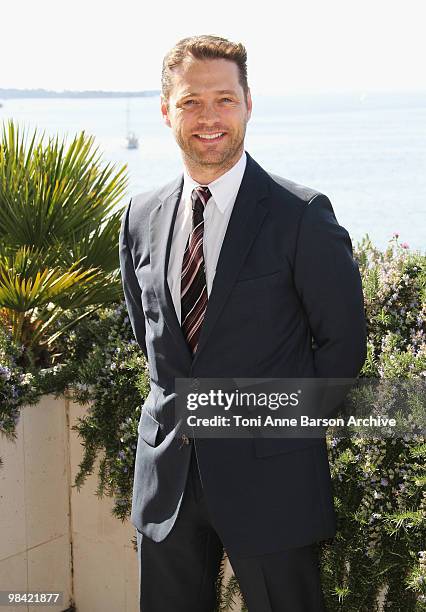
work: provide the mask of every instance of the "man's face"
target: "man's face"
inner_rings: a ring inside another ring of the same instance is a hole
[[[234,61],[223,59],[214,59],[200,60],[187,57],[183,64],[173,70],[173,83],[168,102],[162,97],[161,109],[166,124],[173,129],[175,138],[183,153],[185,159],[191,167],[214,171],[226,170],[236,163],[243,151],[246,126],[251,114],[252,103],[249,91],[246,102],[243,89],[240,84],[238,68]]]

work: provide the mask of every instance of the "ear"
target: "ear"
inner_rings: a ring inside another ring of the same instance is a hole
[[[247,96],[247,109],[248,115],[247,120],[249,120],[251,116],[252,110],[252,103],[251,92],[249,88],[248,87]]]
[[[161,102],[161,111],[165,124],[169,127],[171,127],[171,123],[169,117],[168,104],[166,99],[162,93],[160,98]]]

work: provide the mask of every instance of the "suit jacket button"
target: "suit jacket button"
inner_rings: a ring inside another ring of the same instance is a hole
[[[190,443],[190,441],[187,435],[185,434],[184,433],[181,437],[181,443],[179,448],[181,449],[185,445],[189,445]]]
[[[191,387],[193,391],[199,391],[200,387],[200,381],[198,379],[194,379],[191,384]]]

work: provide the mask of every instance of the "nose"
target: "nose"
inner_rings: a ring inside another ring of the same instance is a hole
[[[201,108],[201,111],[199,117],[199,121],[203,123],[208,125],[213,124],[219,119],[219,113],[218,113],[214,103],[210,102],[211,103],[204,103]]]

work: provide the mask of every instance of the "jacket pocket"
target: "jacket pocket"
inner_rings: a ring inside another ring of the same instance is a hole
[[[145,408],[144,410],[143,408],[141,417],[139,422],[138,429],[139,436],[149,445],[155,447],[156,445],[158,432],[160,427],[160,425]]]
[[[271,272],[269,271],[259,274],[255,276],[240,277],[236,279],[235,286],[239,285],[239,283],[262,282],[271,280],[281,274],[281,270],[276,270]]]

